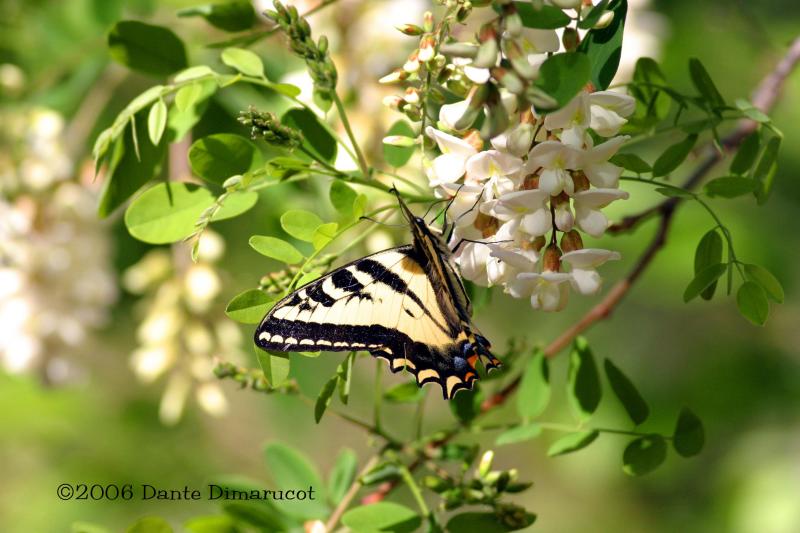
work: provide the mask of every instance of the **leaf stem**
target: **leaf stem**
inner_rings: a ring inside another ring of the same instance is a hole
[[[350,124],[346,111],[342,102],[336,91],[333,91],[332,94],[334,103],[337,109],[338,114],[352,145],[353,150],[355,151],[359,167],[365,178],[369,178],[370,174],[370,170],[363,153],[356,139]]]
[[[414,479],[409,469],[404,464],[399,468],[401,476],[408,486],[420,510],[421,514],[427,518],[431,517],[431,513],[425,501],[420,488]]]

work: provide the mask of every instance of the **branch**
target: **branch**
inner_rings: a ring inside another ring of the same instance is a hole
[[[659,217],[659,226],[655,235],[626,277],[613,286],[604,299],[596,305],[577,322],[562,333],[543,350],[547,357],[553,357],[565,348],[579,335],[596,323],[610,316],[613,311],[626,295],[634,283],[642,274],[652,261],[659,250],[665,245],[674,213],[683,198],[673,197],[637,215],[628,217],[615,227],[615,232],[630,229],[642,221],[655,216]],[[753,104],[764,112],[769,112],[776,103],[788,76],[800,61],[800,36],[794,40],[781,62],[761,81],[752,97]],[[690,175],[684,183],[683,188],[690,190],[696,187],[723,157],[724,153],[709,148],[706,157]],[[743,119],[735,130],[723,139],[722,144],[726,153],[736,149],[746,137],[756,129],[758,125],[755,121]],[[508,397],[518,386],[520,381],[519,376],[499,392],[485,401],[481,407],[483,413],[505,402]]]

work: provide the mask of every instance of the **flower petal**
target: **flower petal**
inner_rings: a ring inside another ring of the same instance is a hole
[[[565,253],[561,256],[561,260],[569,263],[573,269],[590,269],[595,268],[610,260],[619,260],[621,256],[618,252],[609,250],[599,249],[586,248]]]

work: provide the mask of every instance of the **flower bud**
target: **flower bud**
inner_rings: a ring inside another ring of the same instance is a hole
[[[510,62],[515,72],[524,78],[530,80],[536,79],[538,73],[537,69],[532,66],[528,60],[527,54],[516,41],[506,39],[503,42],[503,48],[506,56]]]
[[[583,249],[583,245],[582,238],[579,232],[574,229],[563,234],[560,243],[561,247],[564,252],[569,252],[578,250]]]
[[[421,35],[425,32],[422,27],[412,24],[404,24],[396,27],[396,29],[402,33],[409,36],[417,36]]]
[[[516,12],[508,14],[505,18],[505,29],[509,36],[513,38],[517,38],[521,34],[523,27],[522,21],[520,15]]]
[[[483,150],[484,144],[481,138],[478,130],[473,129],[465,133],[463,140],[470,144],[475,150],[479,152]]]
[[[418,71],[420,67],[420,63],[418,57],[419,50],[415,50],[409,57],[403,66],[403,70],[409,74],[414,73]]]
[[[473,224],[476,229],[480,230],[483,238],[488,238],[496,234],[499,227],[499,221],[492,217],[483,213],[479,213],[476,218],[475,222]]]
[[[415,122],[420,121],[422,117],[422,112],[420,106],[416,105],[407,105],[402,108],[402,110],[409,119]]]
[[[464,2],[463,6],[460,6],[456,13],[456,18],[458,22],[464,22],[468,18],[472,11],[472,4],[469,2]]]
[[[525,91],[525,86],[521,79],[512,71],[499,67],[493,67],[491,71],[492,76],[497,80],[510,92],[514,94],[521,94]]]
[[[481,134],[484,139],[490,139],[504,132],[509,127],[509,118],[503,106],[499,104],[487,104],[484,109],[486,116],[485,120],[481,128]]]
[[[224,189],[234,189],[240,185],[242,181],[242,175],[235,175],[225,180],[222,185]]]
[[[405,102],[409,104],[415,105],[420,103],[420,95],[419,90],[413,87],[406,88],[406,90],[404,98]]]
[[[328,50],[329,44],[327,36],[323,35],[318,39],[318,43],[317,45],[318,49],[321,54],[325,54]]]
[[[561,250],[554,244],[550,244],[545,250],[543,257],[543,271],[556,272],[560,272],[560,265],[561,261],[560,258],[562,254]]]
[[[497,35],[495,29],[490,25],[486,25],[481,29],[479,39],[481,42],[472,66],[480,68],[490,68],[496,66],[499,50],[497,39]]]
[[[423,16],[423,27],[425,32],[429,32],[433,31],[434,27],[434,20],[432,12],[426,11]]]
[[[487,450],[482,456],[479,463],[477,471],[479,477],[483,477],[487,476],[490,472],[491,466],[493,460],[494,452],[491,450]]]
[[[530,151],[533,140],[535,129],[532,124],[526,123],[522,123],[511,131],[508,137],[506,146],[508,151],[519,158],[525,155]]]
[[[401,110],[406,105],[406,101],[402,97],[395,95],[388,95],[382,99],[383,105],[395,110]]]
[[[470,43],[445,43],[440,46],[441,52],[449,56],[468,58],[472,59],[476,57],[479,49],[479,47]]]
[[[434,58],[435,53],[434,46],[435,42],[433,37],[428,35],[422,38],[420,46],[418,57],[420,61],[428,63],[427,62]]]
[[[554,214],[555,222],[557,229],[563,232],[569,231],[573,228],[574,218],[569,202],[565,202],[556,206]]]
[[[540,177],[536,174],[528,174],[524,179],[522,184],[521,189],[526,190],[534,190],[539,188],[539,181]]]
[[[571,173],[574,186],[574,192],[579,192],[588,190],[590,187],[590,183],[588,179],[583,171],[574,171]]]
[[[572,51],[576,49],[580,41],[580,39],[577,29],[570,27],[564,29],[562,37],[562,42],[564,46],[567,51]]]
[[[401,69],[397,69],[392,72],[384,76],[377,81],[382,84],[387,84],[399,82],[404,80],[408,78],[408,72]]]
[[[600,17],[596,23],[593,27],[595,29],[601,29],[606,27],[610,25],[613,20],[615,15],[613,11],[605,11]]]
[[[529,246],[529,249],[539,252],[544,248],[547,243],[546,239],[543,235],[535,238],[535,239],[526,245]]]

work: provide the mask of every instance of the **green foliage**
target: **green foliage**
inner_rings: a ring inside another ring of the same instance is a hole
[[[384,399],[389,402],[394,403],[418,403],[424,396],[424,390],[417,386],[415,382],[411,381],[397,385],[384,392]]]
[[[415,146],[395,146],[383,144],[383,155],[386,163],[393,167],[399,168],[405,165],[412,156],[415,150]],[[392,125],[387,132],[387,136],[396,135],[413,138],[416,134],[413,128],[405,120],[399,120]]]
[[[260,366],[266,379],[271,387],[276,388],[284,384],[288,377],[290,369],[290,360],[288,354],[280,352],[266,352],[260,349],[255,348],[256,355]]]
[[[698,138],[698,134],[691,134],[679,142],[670,146],[658,157],[653,165],[653,178],[665,176],[671,173],[679,167],[689,154],[696,143]]]
[[[617,153],[610,160],[610,162],[638,174],[648,173],[652,172],[652,167],[638,155],[630,153]]]
[[[599,377],[593,355],[585,338],[580,337],[575,340],[570,356],[568,378],[568,398],[573,409],[579,420],[588,420],[599,405],[602,393]]]
[[[666,458],[667,446],[665,439],[659,435],[647,435],[635,439],[628,444],[623,453],[623,470],[628,474],[634,476],[643,475],[652,471],[662,464]]]
[[[532,423],[530,424],[526,424],[511,428],[499,434],[495,441],[497,445],[511,444],[529,440],[536,438],[542,434],[542,427],[538,424]]]
[[[718,265],[722,263],[723,246],[723,242],[716,228],[707,232],[699,242],[695,252],[694,267],[694,272],[695,276],[704,269]],[[713,296],[717,285],[717,281],[713,281],[699,294],[703,299],[710,300]]]
[[[146,517],[140,519],[127,529],[125,533],[173,533],[173,530],[167,521],[159,517]]]
[[[187,67],[186,51],[183,42],[169,29],[136,21],[120,21],[113,26],[108,35],[109,53],[114,60],[134,70],[159,77],[165,77]]]
[[[614,13],[614,18],[608,26],[598,29],[591,29],[583,39],[578,47],[578,51],[587,54],[591,64],[591,81],[597,90],[604,90],[608,88],[618,69],[621,53],[624,26],[627,13],[627,0],[614,0],[613,5],[609,4],[610,11]]]
[[[583,88],[589,80],[591,67],[589,58],[582,53],[563,53],[551,56],[541,65],[535,86],[553,99],[554,106],[538,106],[536,110],[544,113],[557,110],[569,103]]]
[[[270,295],[259,289],[249,289],[235,296],[228,304],[225,311],[228,317],[239,322],[247,324],[256,324],[260,322],[274,303],[274,298]]]
[[[189,236],[194,232],[196,223],[203,213],[210,209],[214,209],[217,199],[206,189],[195,185],[177,182],[159,183],[144,192],[131,203],[125,214],[125,223],[131,235],[142,241],[157,244],[177,242]],[[221,220],[238,216],[253,207],[257,200],[257,194],[253,192],[237,192],[227,196],[223,204],[211,216],[211,220]]]
[[[324,162],[331,163],[335,161],[338,149],[336,140],[330,133],[320,122],[316,115],[310,110],[303,108],[294,108],[286,112],[281,118],[282,123],[298,130],[304,135],[303,149],[314,158]]]
[[[348,448],[342,448],[330,473],[328,483],[328,492],[329,502],[332,506],[338,504],[344,497],[347,491],[355,480],[358,462],[358,459],[354,451]]]
[[[286,490],[313,487],[316,493],[314,499],[283,501],[280,508],[287,514],[304,519],[322,518],[326,517],[329,510],[326,504],[326,491],[319,474],[314,466],[306,456],[286,445],[278,443],[274,443],[267,445],[264,452],[267,467],[277,488]]]
[[[560,9],[553,6],[543,5],[538,9],[528,2],[514,2],[514,6],[521,19],[522,23],[525,27],[539,29],[555,29],[564,27],[570,23],[570,18]]]
[[[784,291],[779,281],[766,269],[758,265],[750,264],[746,264],[744,267],[745,274],[748,279],[761,287],[765,292],[768,297],[777,303],[783,303],[784,299]]]
[[[346,512],[342,517],[342,523],[355,533],[374,533],[379,532],[410,533],[417,530],[421,523],[420,517],[412,510],[402,505],[390,502],[379,502],[373,504],[354,508]]]
[[[199,16],[204,18],[208,23],[217,28],[230,32],[236,32],[246,30],[250,28],[256,23],[257,19],[255,11],[251,2],[244,0],[227,0],[229,1],[195,6],[180,10],[177,14],[180,17],[192,17]]]
[[[315,239],[315,232],[324,222],[314,213],[304,210],[295,209],[287,211],[281,216],[280,220],[281,226],[287,234],[299,240],[311,242]]]
[[[296,249],[292,244],[280,239],[269,236],[254,235],[249,240],[250,246],[256,251],[263,255],[288,264],[295,264],[301,262],[304,258],[303,254]]]
[[[204,516],[193,518],[186,522],[184,526],[189,533],[237,533],[239,530],[235,521],[232,517],[224,515],[213,515],[211,516]]]
[[[745,281],[739,288],[736,295],[736,300],[738,308],[741,314],[755,325],[762,325],[766,322],[769,311],[769,305],[766,292],[760,285],[752,281]]]
[[[595,430],[588,430],[567,434],[555,441],[548,450],[548,456],[552,457],[571,453],[582,449],[590,445],[599,435],[599,431]]]
[[[523,374],[517,396],[517,412],[521,418],[533,418],[540,415],[546,408],[550,400],[549,363],[545,355],[541,350],[537,350],[529,362]]]
[[[711,197],[734,198],[753,192],[758,188],[759,184],[753,179],[737,176],[727,176],[714,179],[706,184],[704,188],[707,195]]]
[[[727,271],[728,267],[724,264],[717,263],[709,265],[696,273],[695,276],[689,284],[684,292],[683,299],[685,303],[690,301],[702,293],[715,283],[719,277]]]
[[[673,435],[673,446],[678,454],[684,457],[689,457],[699,454],[703,447],[705,442],[705,435],[703,426],[701,421],[692,411],[687,408],[683,408],[680,413],[677,422]]]
[[[264,78],[264,69],[263,64],[258,55],[248,50],[239,48],[231,47],[224,50],[221,55],[221,59],[224,64],[247,76],[251,76],[259,78]]]
[[[472,512],[463,513],[453,516],[447,523],[447,531],[463,533],[503,533],[526,528],[534,523],[536,515],[522,511],[517,513],[515,517],[518,522],[510,524],[501,521],[496,513]]]
[[[251,141],[238,135],[226,133],[220,133],[207,136],[197,140],[192,144],[189,150],[189,162],[194,173],[208,182],[217,185],[222,185],[230,176],[245,174],[263,165],[263,161],[260,151]]]
[[[354,203],[358,195],[352,188],[340,180],[332,180],[329,194],[329,198],[331,203],[338,213],[346,217],[352,216],[354,209]]]
[[[649,407],[630,379],[615,365],[609,359],[605,359],[604,364],[605,373],[612,390],[622,404],[631,420],[636,425],[640,425],[649,417]]]

